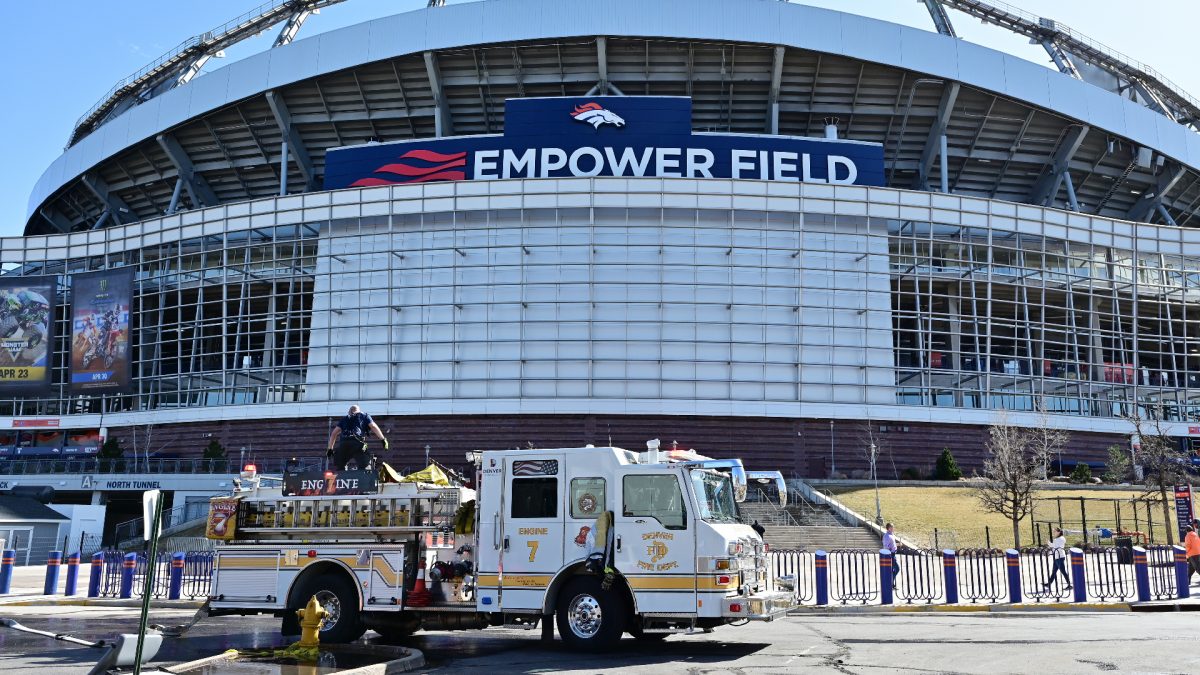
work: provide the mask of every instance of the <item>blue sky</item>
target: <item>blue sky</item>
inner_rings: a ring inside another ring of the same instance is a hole
[[[57,2],[7,3],[5,14],[9,28],[0,42],[0,80],[9,103],[0,109],[0,122],[8,131],[7,161],[0,162],[0,236],[21,234],[30,190],[44,169],[60,154],[76,119],[121,79],[193,35],[208,30],[262,4],[262,0],[187,1],[137,0],[65,0]],[[1200,4],[1193,0],[1152,0],[1136,3],[1125,0],[1018,0],[1012,3],[1041,16],[1048,16],[1156,68],[1194,95],[1200,96],[1200,69],[1194,68],[1194,30],[1200,22]],[[382,16],[424,7],[426,0],[349,0],[308,19],[300,38]],[[919,0],[802,0],[806,4],[862,14],[932,30],[932,23]],[[960,37],[1042,63],[1047,62],[1043,50],[1001,29],[951,13]],[[210,70],[269,47],[277,28],[230,49],[225,59],[212,59]],[[645,0],[649,2],[674,2],[684,10],[687,0]]]

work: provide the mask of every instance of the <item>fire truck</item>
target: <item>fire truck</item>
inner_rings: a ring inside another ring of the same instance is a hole
[[[748,481],[775,482],[782,502],[788,493],[779,472],[746,472],[740,460],[713,460],[689,451],[661,451],[654,440],[643,453],[612,447],[501,450],[471,453],[477,490],[441,481],[383,482],[370,471],[291,473],[272,480],[248,470],[232,495],[212,498],[207,535],[219,540],[210,601],[210,614],[274,613],[284,619],[284,633],[295,632],[295,611],[315,595],[327,614],[320,638],[328,642],[351,642],[369,629],[396,640],[419,630],[461,630],[500,626],[552,629],[552,620],[565,643],[581,651],[611,648],[625,632],[646,641],[747,620],[773,620],[794,606],[790,592],[768,590],[766,547],[756,531],[739,520],[737,503],[745,498]]]

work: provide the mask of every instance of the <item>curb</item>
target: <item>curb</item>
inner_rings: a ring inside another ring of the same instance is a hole
[[[423,652],[412,647],[404,647],[403,650],[408,653],[404,657],[362,667],[338,671],[340,675],[390,675],[394,673],[410,672],[423,668],[426,664]],[[229,650],[222,653],[189,662],[172,665],[162,668],[163,671],[177,675],[182,675],[207,669],[207,672],[219,672],[220,666],[237,658],[237,650]]]
[[[121,599],[117,598],[85,598],[54,596],[27,596],[18,598],[6,599],[0,598],[0,607],[71,606],[132,608],[140,608],[142,602],[140,598]],[[151,600],[150,608],[167,609],[197,609],[204,604],[204,600]]]
[[[1059,603],[985,604],[949,605],[945,604],[919,605],[903,605],[827,606],[823,607],[809,606],[789,610],[787,616],[801,616],[809,614],[880,614],[947,613],[967,613],[986,612],[995,613],[1018,612],[1058,611],[1077,612],[1116,612],[1147,611],[1127,602],[1101,603],[1092,602],[1088,603]],[[1170,605],[1154,605],[1155,608],[1161,607],[1163,611],[1169,611]],[[1200,605],[1195,608],[1200,611]]]

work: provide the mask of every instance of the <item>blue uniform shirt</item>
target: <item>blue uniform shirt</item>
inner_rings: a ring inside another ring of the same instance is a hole
[[[353,437],[361,440],[366,438],[369,427],[373,422],[372,418],[366,413],[360,412],[353,415],[348,415],[344,417],[336,424],[341,431],[342,438]]]

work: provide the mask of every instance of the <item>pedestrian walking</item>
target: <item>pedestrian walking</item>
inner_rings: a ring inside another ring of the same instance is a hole
[[[346,416],[342,418],[331,432],[327,446],[327,457],[332,458],[335,467],[339,470],[344,470],[352,461],[359,470],[367,469],[372,458],[367,449],[366,436],[369,431],[380,440],[385,451],[389,449],[389,443],[378,426],[369,415],[362,411],[358,405],[351,405]]]
[[[1050,544],[1053,557],[1053,567],[1049,578],[1043,585],[1044,589],[1048,589],[1055,580],[1057,575],[1060,573],[1065,581],[1065,588],[1069,590],[1072,588],[1070,577],[1066,570],[1066,541],[1064,533],[1061,528],[1056,527],[1054,530],[1055,537]]]
[[[1193,520],[1193,524],[1187,528],[1187,532],[1185,536],[1184,543],[1188,565],[1188,579],[1190,584],[1193,573],[1200,574],[1200,520]]]
[[[765,536],[765,527],[762,525],[755,519],[751,527],[761,538]]]
[[[892,523],[887,523],[885,533],[883,537],[883,547],[891,552],[892,566],[892,583],[893,589],[895,589],[900,571],[900,566],[897,559],[898,546],[894,531],[894,527]]]

